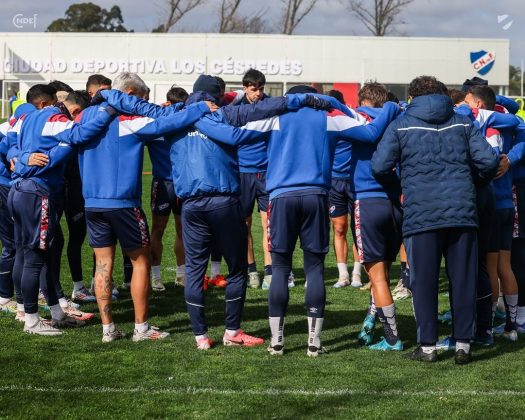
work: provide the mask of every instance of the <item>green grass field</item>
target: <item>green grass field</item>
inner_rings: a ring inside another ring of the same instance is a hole
[[[338,291],[331,287],[337,276],[333,251],[328,255],[326,264],[327,306],[323,344],[330,350],[327,355],[314,359],[306,357],[307,328],[304,304],[304,276],[299,248],[294,257],[294,270],[298,286],[292,290],[285,332],[287,349],[284,357],[271,357],[263,346],[250,349],[218,346],[207,352],[199,352],[195,349],[181,289],[173,286],[175,261],[171,253],[174,230],[171,222],[166,233],[162,275],[168,283],[168,291],[151,295],[151,323],[171,332],[171,338],[162,342],[133,343],[130,339],[108,344],[101,344],[101,328],[98,318],[85,328],[68,331],[60,338],[46,338],[22,334],[22,326],[10,316],[0,316],[1,341],[0,348],[1,381],[0,386],[0,418],[67,418],[76,419],[109,418],[431,418],[457,418],[522,417],[525,409],[525,379],[523,373],[525,354],[522,343],[508,343],[498,339],[492,349],[474,349],[475,362],[466,366],[454,366],[453,353],[442,353],[438,363],[430,365],[405,360],[400,353],[379,354],[359,347],[356,338],[368,299],[367,292],[346,288]],[[248,289],[243,327],[246,331],[269,338],[266,291]],[[211,337],[219,342],[223,332],[224,296],[222,290],[209,290],[207,297],[207,313]],[[398,326],[406,349],[414,348],[416,332],[410,300],[398,304]],[[128,334],[133,332],[132,302],[128,294],[114,305],[115,320]],[[254,230],[259,268],[262,268],[260,245],[261,229],[257,217]],[[86,284],[91,270],[91,252],[85,244],[83,261]],[[62,272],[64,289],[70,293],[72,287],[65,257]],[[144,207],[148,214],[150,176],[144,175]],[[446,286],[443,282],[439,309],[447,308]],[[120,254],[116,263],[115,279],[120,285],[122,274]],[[84,306],[85,311],[96,311],[96,304]],[[392,272],[396,277],[400,266],[394,265]]]

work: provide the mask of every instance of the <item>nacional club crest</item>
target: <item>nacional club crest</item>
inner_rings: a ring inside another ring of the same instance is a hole
[[[477,52],[471,52],[470,57],[472,65],[475,71],[481,75],[486,75],[492,68],[495,62],[495,52],[489,52],[481,50]]]

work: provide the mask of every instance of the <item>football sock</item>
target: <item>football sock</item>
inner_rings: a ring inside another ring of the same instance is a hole
[[[367,313],[370,315],[375,317],[376,313],[377,313],[377,309],[375,305],[375,301],[374,300],[372,292],[370,295],[370,302],[369,307]]]
[[[177,266],[176,273],[177,271],[177,277],[181,277],[185,276],[186,272],[186,267],[183,263],[183,265]]]
[[[66,308],[68,307],[68,303],[67,299],[63,297],[64,298],[59,298],[59,303],[62,308]]]
[[[113,332],[115,330],[115,326],[113,322],[112,322],[108,324],[103,324],[103,334],[107,334]]]
[[[34,313],[32,314],[26,313],[25,316],[25,324],[27,327],[31,327],[35,325],[39,322],[40,318],[38,313]]]
[[[422,348],[423,353],[427,354],[431,354],[432,352],[436,350],[436,345],[434,344],[432,345],[421,345],[421,350]]]
[[[17,304],[17,311],[20,312],[25,312],[25,309],[23,303],[22,304],[18,303]]]
[[[257,271],[256,263],[255,262],[253,263],[248,264],[248,273],[258,272]]]
[[[309,336],[308,343],[309,346],[313,346],[317,348],[321,347],[320,335],[322,331],[322,329],[324,318],[318,318],[308,317]]]
[[[516,322],[520,325],[525,323],[525,306],[518,306],[517,311],[517,315]]]
[[[469,353],[470,349],[470,343],[468,342],[460,341],[456,341],[455,350],[456,352],[460,350],[466,351],[465,352],[465,353]]]
[[[82,289],[84,286],[82,281],[77,281],[79,282],[73,282],[74,287],[74,291],[78,291]]]
[[[10,301],[10,298],[6,298],[0,297],[0,304],[5,304]]]
[[[220,272],[220,268],[221,262],[213,261],[211,263],[211,268],[210,277],[213,278],[217,276]]]
[[[337,267],[339,272],[339,278],[341,279],[343,276],[348,277],[348,268],[346,263],[337,263]]]
[[[157,266],[152,266],[152,279],[155,280],[160,280],[161,278],[161,276],[160,265],[155,265]]]
[[[232,336],[236,336],[240,330],[238,329],[233,330],[229,329],[226,329],[225,331],[228,335]]]
[[[361,276],[362,266],[363,265],[359,262],[354,262],[352,273],[352,275],[357,275]]]
[[[52,319],[57,320],[62,320],[66,316],[60,304],[58,304],[50,306],[50,310],[52,318]]]
[[[147,320],[146,322],[142,323],[135,323],[135,330],[140,333],[145,333],[149,328],[149,324]]]
[[[503,295],[499,295],[498,300],[498,306],[499,308],[503,308],[505,307],[504,298],[503,300]]]
[[[285,317],[269,317],[269,321],[271,332],[271,347],[280,346],[284,346],[284,329]]]
[[[272,266],[270,265],[265,265],[264,270],[264,274],[265,276],[270,275],[271,277],[272,273]]]
[[[494,325],[494,323],[495,316],[497,309],[497,302],[493,302],[492,305],[492,321]]]
[[[512,295],[504,295],[505,308],[506,312],[506,330],[509,331],[516,329],[515,323],[516,325],[517,307],[518,297],[517,293]]]
[[[206,339],[208,338],[208,334],[206,333],[207,334],[197,335],[195,336],[196,342],[197,342],[202,339]]]
[[[395,306],[392,302],[392,304],[381,308],[377,308],[377,313],[380,320],[383,326],[385,334],[385,338],[389,345],[394,345],[398,340],[398,334],[396,321],[395,310]]]

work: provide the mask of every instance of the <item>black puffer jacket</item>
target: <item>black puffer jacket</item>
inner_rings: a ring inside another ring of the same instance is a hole
[[[372,159],[372,168],[374,176],[380,181],[391,178],[392,170],[399,164],[401,183],[404,200],[403,236],[407,236],[426,231],[449,227],[477,227],[476,194],[473,179],[475,174],[487,179],[494,177],[498,164],[498,157],[478,129],[474,127],[469,119],[454,112],[452,103],[449,97],[435,94],[416,97],[401,117],[391,123],[380,142]]]

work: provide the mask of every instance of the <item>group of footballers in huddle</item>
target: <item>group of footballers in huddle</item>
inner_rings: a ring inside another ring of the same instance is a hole
[[[329,248],[331,220],[339,278],[333,287],[361,287],[362,265],[369,277],[370,303],[357,340],[372,350],[403,351],[397,327],[394,300],[413,297],[420,346],[408,355],[412,360],[437,361],[436,348],[455,348],[457,364],[471,362],[470,343],[492,346],[494,333],[514,341],[525,328],[525,231],[518,222],[525,193],[520,161],[525,153],[522,120],[514,115],[518,104],[494,93],[483,79],[466,80],[462,91],[449,90],[433,77],[421,76],[409,84],[410,103],[400,103],[381,83],[366,83],[359,91],[359,108],[350,108],[338,90],[321,96],[312,86],[293,86],[283,98],[264,95],[265,76],[253,68],[244,75],[242,90],[227,93],[221,78],[201,74],[190,93],[174,85],[167,94],[167,102],[159,106],[149,103],[149,89],[136,73],[121,73],[113,81],[101,75],[90,75],[84,92],[57,81],[30,87],[25,103],[16,109],[11,119],[0,126],[0,231],[2,246],[0,265],[0,308],[24,323],[24,332],[49,336],[62,335],[62,328],[82,326],[95,315],[81,310],[80,304],[97,301],[103,329],[102,342],[110,342],[127,336],[113,322],[111,305],[119,294],[112,277],[117,241],[124,256],[124,288],[131,291],[135,316],[133,341],[165,339],[169,335],[148,323],[148,298],[150,291],[165,291],[160,272],[164,232],[173,212],[176,226],[176,284],[182,287],[197,348],[206,351],[214,345],[206,325],[204,291],[210,286],[225,288],[225,330],[222,341],[227,346],[257,346],[265,341],[241,330],[241,319],[247,287],[267,289],[271,338],[267,351],[274,356],[284,354],[284,327],[290,287],[294,287],[292,257],[298,238],[303,249],[308,327],[307,355],[315,357],[327,350],[320,344],[325,305],[324,260]],[[437,343],[437,285],[441,255],[446,256],[452,311],[442,317],[453,324],[452,336]],[[144,146],[148,148],[152,164],[151,204],[152,218],[151,232],[141,207]],[[64,213],[69,228],[67,255],[74,287],[70,301],[64,294],[60,280],[60,262],[65,240],[59,222]],[[256,201],[263,229],[264,271],[262,282],[256,266],[251,226]],[[83,282],[81,250],[86,234],[93,251],[92,287]],[[393,292],[390,288],[389,271],[399,253],[401,261],[400,280]],[[499,293],[503,294],[506,312],[504,325],[493,328]],[[351,276],[347,267],[349,225],[353,236],[354,267]],[[384,337],[374,343],[376,318],[383,325]],[[39,298],[50,311],[51,321],[39,316]],[[228,266],[227,278],[218,274],[222,258]],[[211,256],[211,276],[205,276]]]

